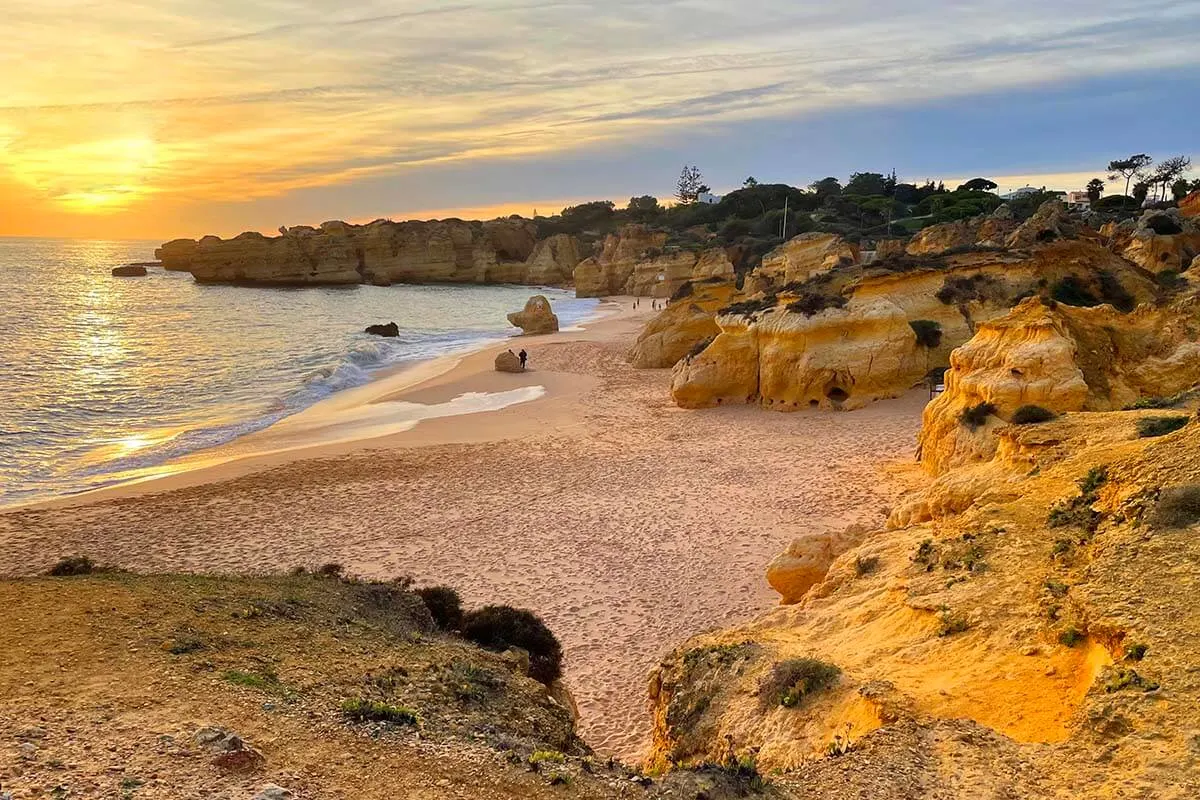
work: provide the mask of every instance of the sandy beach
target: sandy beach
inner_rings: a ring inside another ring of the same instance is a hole
[[[63,555],[76,554],[139,571],[265,572],[338,561],[351,573],[372,577],[412,575],[421,583],[454,585],[470,606],[497,601],[527,607],[544,617],[565,645],[568,683],[580,704],[582,736],[601,753],[637,757],[648,730],[643,683],[660,655],[696,632],[746,620],[778,601],[764,580],[765,565],[797,535],[859,523],[880,523],[907,476],[926,395],[920,391],[852,413],[773,413],[745,407],[696,412],[677,409],[669,397],[670,370],[636,371],[625,364],[624,353],[652,312],[626,298],[605,307],[610,314],[580,330],[513,341],[344,392],[272,428],[175,466],[168,476],[0,514],[0,575],[39,573]],[[531,353],[531,371],[516,376],[491,370],[496,352],[518,343]]]

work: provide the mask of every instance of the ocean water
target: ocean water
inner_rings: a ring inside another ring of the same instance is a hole
[[[187,274],[152,269],[145,278],[113,278],[109,269],[124,263],[151,260],[156,242],[0,238],[0,506],[93,489],[120,480],[123,475],[260,430],[340,390],[368,382],[377,370],[463,351],[520,333],[506,322],[505,314],[519,309],[534,291],[547,295],[565,328],[586,319],[598,303],[560,290],[509,286],[371,286],[288,289],[201,286]],[[401,337],[385,340],[361,333],[365,325],[392,321],[400,325]]]

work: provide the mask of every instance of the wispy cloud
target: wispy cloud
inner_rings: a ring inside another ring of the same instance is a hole
[[[362,0],[350,11],[334,0],[207,0],[11,0],[6,8],[6,45],[0,56],[7,91],[0,103],[0,185],[40,198],[109,213],[145,201],[218,202],[269,197],[437,164],[567,151],[604,142],[629,141],[745,120],[802,116],[855,106],[889,106],[1148,68],[1193,69],[1199,64],[1200,3],[1177,0],[1016,0],[917,0],[883,11],[876,0],[798,3],[789,0],[661,0],[554,0],[542,2],[486,0],[438,5],[408,0]],[[103,158],[131,142],[145,143],[144,157]]]

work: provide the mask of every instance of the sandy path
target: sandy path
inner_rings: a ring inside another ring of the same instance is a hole
[[[807,412],[785,415],[745,407],[686,412],[669,403],[667,371],[633,371],[620,358],[628,342],[624,334],[605,341],[572,340],[540,345],[534,355],[543,377],[586,373],[588,389],[471,418],[518,439],[476,442],[478,431],[456,440],[454,418],[421,425],[417,445],[297,461],[231,480],[72,507],[0,514],[0,575],[39,572],[61,555],[77,553],[138,570],[261,571],[336,561],[363,576],[414,575],[419,581],[457,586],[468,603],[505,602],[534,609],[545,618],[566,646],[568,680],[580,704],[583,736],[601,752],[636,757],[648,731],[643,684],[660,655],[699,631],[748,619],[777,601],[763,578],[765,564],[798,533],[880,519],[896,490],[879,477],[882,462],[911,456],[925,398],[920,392],[849,414]],[[433,433],[461,443],[427,444]],[[461,389],[450,381],[440,391]]]

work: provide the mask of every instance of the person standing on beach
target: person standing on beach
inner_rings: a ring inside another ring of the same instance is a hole
[[[518,354],[522,370],[525,370],[528,357],[527,353],[523,348]]]

